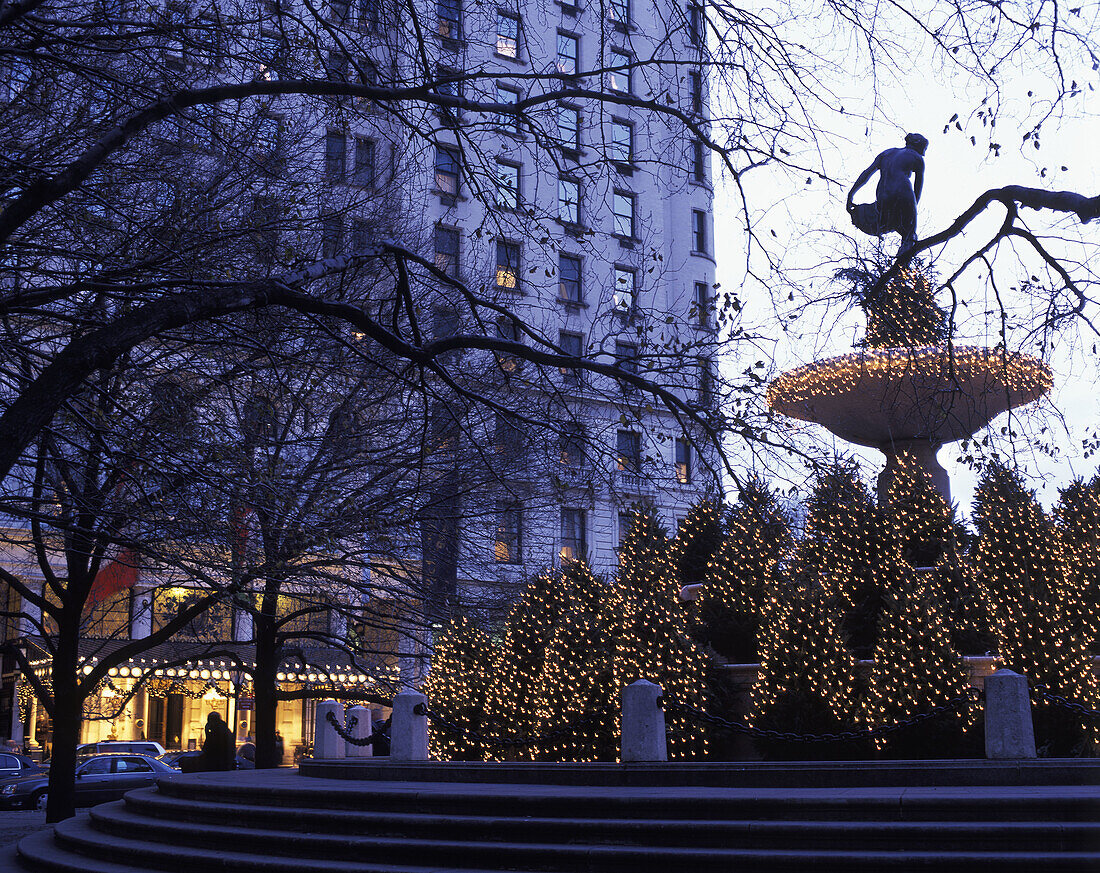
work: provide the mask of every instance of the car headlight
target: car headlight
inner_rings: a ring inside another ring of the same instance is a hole
[[[0,788],[0,795],[4,796],[8,796],[12,795],[16,792],[17,786],[14,784],[8,784]]]

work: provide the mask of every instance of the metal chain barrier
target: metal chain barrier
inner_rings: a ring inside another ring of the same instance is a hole
[[[794,742],[836,742],[882,738],[976,703],[981,699],[982,691],[972,687],[968,692],[944,702],[928,711],[893,724],[864,729],[820,734],[806,734],[759,728],[711,714],[698,708],[663,698],[658,699],[667,713],[679,713],[706,723],[762,738]]]
[[[595,720],[595,714],[544,734],[519,734],[506,737],[493,737],[469,730],[422,705],[418,705],[417,713],[427,716],[431,721],[452,733],[461,735],[487,746],[531,746],[551,741],[575,733]]]
[[[1047,686],[1043,684],[1038,684],[1032,687],[1032,692],[1046,701],[1087,719],[1100,719],[1100,710],[1091,709],[1079,703],[1072,701],[1065,697],[1050,692]]]
[[[380,730],[372,733],[369,737],[356,738],[351,733],[358,724],[358,716],[348,718],[346,726],[341,724],[334,712],[328,711],[326,715],[326,719],[340,737],[346,742],[356,746],[366,746],[372,744],[377,736],[384,736]]]

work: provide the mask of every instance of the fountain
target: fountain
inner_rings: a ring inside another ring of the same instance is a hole
[[[1049,367],[1038,358],[997,348],[954,345],[949,341],[945,313],[935,305],[932,284],[919,268],[903,269],[877,301],[862,300],[868,315],[868,335],[861,349],[846,355],[819,361],[783,373],[768,386],[767,399],[771,409],[793,418],[818,423],[846,441],[880,450],[888,460],[878,482],[879,498],[883,499],[903,454],[913,459],[926,471],[941,494],[950,502],[950,486],[946,470],[939,463],[935,455],[944,444],[967,438],[990,423],[1000,413],[1033,402],[1049,391],[1053,380]]]

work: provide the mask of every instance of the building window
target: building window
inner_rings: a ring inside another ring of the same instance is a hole
[[[705,166],[705,145],[699,140],[692,141],[691,170],[692,181],[699,183],[705,183],[706,179]]]
[[[361,253],[366,249],[370,235],[370,226],[367,220],[362,218],[353,218],[351,222],[350,245],[354,253]]]
[[[375,180],[376,143],[372,140],[356,136],[355,142],[354,165],[354,179],[356,184],[362,187],[370,188],[374,186]]]
[[[565,331],[559,331],[559,345],[564,355],[571,358],[580,359],[583,355],[583,334]],[[583,379],[583,370],[577,367],[569,366],[561,366],[559,369],[564,381],[569,384],[580,384]]]
[[[608,157],[615,162],[625,164],[631,164],[634,156],[633,131],[633,125],[629,122],[618,119],[613,119],[611,127],[611,138]]]
[[[560,560],[583,560],[587,558],[586,526],[586,515],[584,509],[568,508],[563,508],[561,512],[561,537]]]
[[[340,216],[325,216],[322,220],[322,257],[326,259],[336,258],[341,252],[342,246],[343,223]]]
[[[617,469],[622,472],[634,475],[639,475],[641,471],[641,441],[639,432],[620,430],[617,433]]]
[[[520,20],[518,16],[498,11],[496,16],[497,24],[496,53],[501,56],[514,59],[518,58],[519,54],[518,47],[519,42]]]
[[[496,338],[509,342],[518,344],[522,343],[522,335],[519,324],[512,318],[507,316],[502,316],[496,320]],[[523,358],[507,352],[497,352],[495,356],[499,367],[507,373],[514,373],[521,369],[523,362]]]
[[[630,0],[610,0],[608,12],[610,19],[618,23],[627,24],[630,20]]]
[[[710,359],[703,357],[698,360],[698,386],[697,390],[699,406],[710,409],[714,403],[714,381],[713,364]]]
[[[561,221],[567,224],[574,225],[580,225],[580,183],[576,180],[565,177],[559,177],[558,193],[559,197],[559,205],[558,216]]]
[[[633,526],[635,518],[635,514],[633,511],[623,510],[618,512],[618,548],[622,549],[628,536]]]
[[[638,373],[638,364],[637,355],[638,349],[636,345],[616,341],[615,346],[615,354],[618,367],[624,372],[634,375]],[[636,392],[637,388],[632,382],[623,380],[619,383],[623,394],[632,394]]]
[[[358,0],[358,23],[361,30],[369,32],[377,31],[380,26],[380,0]]]
[[[324,67],[327,79],[334,81],[347,81],[348,77],[349,61],[346,53],[342,51],[330,51],[326,53],[324,61]]]
[[[350,9],[348,0],[329,0],[328,4],[328,16],[329,20],[337,24],[344,24],[349,18]]]
[[[454,149],[439,147],[436,152],[435,169],[435,188],[437,192],[450,196],[458,196],[460,177],[458,152]]]
[[[705,210],[692,210],[692,238],[693,252],[700,254],[708,254],[708,249],[707,218]]]
[[[581,263],[581,258],[569,255],[559,255],[559,299],[571,303],[582,303]]]
[[[437,72],[437,80],[433,89],[438,95],[445,98],[460,99],[462,95],[461,80],[457,71],[446,68],[440,68]],[[439,105],[436,109],[437,114],[443,119],[449,121],[455,121],[461,116],[456,106],[448,105]]]
[[[710,322],[710,313],[711,307],[710,290],[708,284],[704,282],[696,282],[694,285],[693,303],[695,318],[699,327],[708,327]]]
[[[586,435],[582,425],[576,422],[568,422],[563,425],[560,435],[560,460],[562,465],[571,468],[581,468],[585,466],[586,454]]]
[[[609,69],[607,76],[608,89],[623,93],[630,93],[632,89],[632,71],[629,67],[633,60],[627,53],[613,49],[610,54]]]
[[[624,267],[616,266],[614,270],[614,287],[613,291],[614,307],[617,311],[624,313],[634,311],[636,304],[636,272],[632,269]]]
[[[513,459],[518,458],[522,449],[522,437],[523,433],[518,423],[508,416],[497,413],[494,421],[493,444],[494,448],[497,453]]]
[[[576,75],[578,70],[579,50],[579,38],[572,34],[557,32],[557,71],[563,75]]]
[[[265,195],[255,195],[253,199],[251,218],[252,237],[256,247],[257,258],[262,265],[271,266],[276,259],[284,213],[283,205],[278,199]]]
[[[497,84],[496,89],[496,99],[499,104],[515,107],[520,98],[519,90]],[[520,126],[518,112],[500,112],[496,114],[495,122],[499,127],[510,130],[518,131]]]
[[[578,108],[568,105],[558,105],[557,120],[558,134],[562,147],[569,150],[579,151],[581,147],[580,135],[581,125],[581,113]]]
[[[614,235],[631,239],[636,237],[635,216],[636,199],[634,195],[628,192],[616,190],[613,195]]]
[[[334,184],[342,183],[346,177],[346,147],[347,139],[345,133],[334,131],[327,131],[325,139],[325,178],[329,183]]]
[[[692,2],[687,8],[688,38],[691,44],[698,47],[702,45],[704,32],[703,28],[704,20],[702,7]]]
[[[692,447],[690,442],[682,437],[675,440],[675,480],[681,484],[687,484],[691,482],[692,472]]]
[[[434,231],[435,265],[438,270],[449,277],[456,278],[458,274],[459,234],[457,229],[436,226]]]
[[[259,58],[261,62],[260,69],[261,77],[268,81],[279,81],[285,72],[289,52],[282,34],[263,32],[260,37]]]
[[[701,115],[703,111],[703,101],[702,78],[701,73],[693,70],[689,75],[691,110],[695,115]]]
[[[461,18],[461,0],[437,0],[438,28],[439,35],[447,39],[458,40],[462,39]]]
[[[496,562],[513,564],[522,562],[522,543],[523,515],[522,504],[515,502],[506,502],[498,505],[498,519],[494,552]]]
[[[496,240],[496,261],[495,284],[498,289],[508,291],[517,291],[519,287],[521,244],[508,241]]]
[[[281,117],[265,114],[260,114],[257,119],[256,140],[256,158],[258,169],[268,175],[278,175],[284,167],[283,138],[283,123]]]
[[[496,175],[495,179],[496,195],[496,205],[503,209],[517,210],[519,206],[519,185],[520,169],[518,165],[497,160],[496,165]]]

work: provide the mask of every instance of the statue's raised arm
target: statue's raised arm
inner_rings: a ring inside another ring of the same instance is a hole
[[[920,134],[911,133],[905,137],[905,147],[888,149],[879,154],[871,165],[859,175],[848,195],[846,207],[855,226],[868,235],[881,236],[890,232],[900,233],[902,240],[900,251],[904,251],[916,242],[916,207],[923,189],[924,157],[929,141]],[[877,171],[879,175],[875,203],[854,204],[854,196]]]

